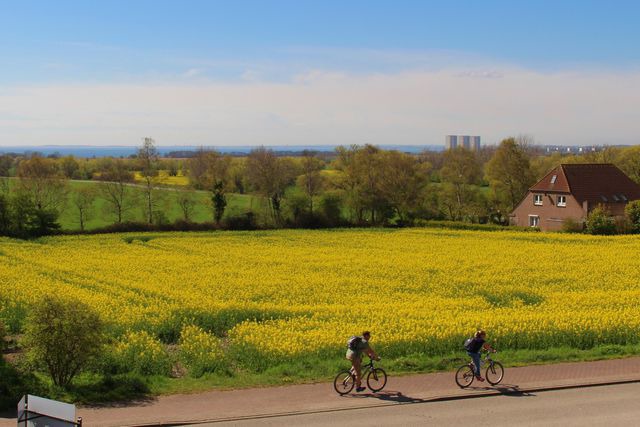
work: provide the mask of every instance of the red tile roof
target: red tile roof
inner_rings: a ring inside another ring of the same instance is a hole
[[[586,200],[591,204],[620,202],[640,199],[640,186],[631,179],[613,164],[561,164],[550,172],[529,190],[536,192],[552,192],[571,193],[580,204]],[[555,182],[552,182],[555,175]]]

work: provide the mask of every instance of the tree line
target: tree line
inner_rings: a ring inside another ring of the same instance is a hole
[[[98,198],[102,199],[103,214],[119,231],[144,224],[150,227],[171,227],[166,211],[166,177],[181,177],[187,186],[171,187],[175,195],[171,202],[176,204],[180,213],[179,229],[195,228],[193,213],[204,198],[196,196],[196,192],[206,192],[206,207],[210,212],[209,228],[384,226],[417,226],[426,220],[443,220],[508,225],[510,212],[519,202],[533,183],[558,164],[578,162],[604,162],[616,164],[636,182],[640,182],[640,147],[612,148],[580,155],[545,154],[527,138],[505,138],[500,144],[473,151],[461,148],[439,152],[426,151],[416,155],[393,150],[384,150],[371,145],[340,147],[332,153],[305,151],[299,156],[281,156],[266,147],[255,148],[244,158],[233,157],[202,148],[185,159],[161,159],[153,139],[145,138],[136,155],[128,158],[77,159],[71,156],[59,157],[5,155],[0,156],[0,176],[11,177],[0,182],[0,234],[21,237],[38,236],[57,232],[60,228],[58,220],[62,210],[70,210],[77,219],[80,229],[84,230]],[[259,202],[242,211],[227,212],[228,198],[231,193],[252,195]],[[69,180],[90,180],[97,184],[70,189]]]

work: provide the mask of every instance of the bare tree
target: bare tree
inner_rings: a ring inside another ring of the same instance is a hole
[[[146,218],[149,224],[153,223],[153,217],[156,204],[155,195],[155,191],[156,179],[158,175],[158,163],[159,155],[153,139],[145,136],[143,144],[138,150],[138,155],[137,157],[143,180],[144,186],[143,190],[145,198],[145,212]]]
[[[182,212],[184,221],[190,222],[192,220],[194,211],[197,204],[196,194],[193,190],[189,189],[176,189],[176,199],[179,206]]]
[[[18,164],[17,174],[19,178],[19,191],[27,196],[39,211],[47,211],[59,214],[64,207],[66,200],[67,191],[65,178],[58,170],[54,160],[45,158],[38,156],[32,156],[31,158],[23,160]]]
[[[87,220],[90,219],[93,212],[93,206],[96,196],[95,190],[90,187],[83,187],[74,192],[72,199],[72,202],[75,208],[81,231],[84,231]]]
[[[126,167],[123,160],[117,159],[111,163],[107,170],[101,171],[100,180],[103,181],[99,186],[99,190],[106,203],[106,207],[109,212],[114,215],[117,223],[122,223],[124,216],[133,206],[130,184],[133,180],[133,175]]]

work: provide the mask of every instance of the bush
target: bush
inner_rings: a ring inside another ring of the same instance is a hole
[[[612,235],[616,233],[616,224],[614,218],[610,216],[608,211],[603,206],[598,206],[588,215],[585,225],[586,231],[591,234],[596,235]]]
[[[34,375],[30,373],[19,372],[16,367],[6,362],[0,356],[0,411],[11,409],[15,410],[17,403],[23,395],[28,393],[35,394],[41,394],[47,391]]]
[[[539,232],[540,228],[534,227],[505,226],[494,224],[478,224],[454,221],[426,220],[415,220],[414,225],[418,227],[456,229],[462,230],[483,231],[510,231],[533,232]]]
[[[569,233],[580,233],[584,231],[584,224],[581,222],[573,218],[567,218],[562,222],[562,226],[561,230],[564,232]]]
[[[125,373],[130,372],[137,373],[143,375],[151,375],[155,374],[166,375],[170,374],[172,366],[170,357],[162,343],[146,331],[133,331],[124,335],[120,341],[116,343],[110,355],[107,363],[117,372]]]
[[[632,228],[632,232],[636,233],[640,233],[640,200],[634,200],[636,201],[629,202],[625,208],[625,214]]]
[[[327,191],[321,197],[319,205],[319,211],[324,217],[328,226],[334,227],[340,225],[342,221],[341,213],[342,209],[342,199],[339,193],[335,191]]]
[[[255,214],[252,212],[248,212],[241,214],[228,216],[224,222],[224,228],[230,230],[254,230],[258,228],[256,222]]]
[[[48,296],[35,305],[27,318],[24,337],[22,343],[25,349],[28,362],[37,368],[48,372],[55,385],[66,387],[77,374],[99,353],[104,341],[103,326],[98,315],[85,304],[77,301],[69,300]]]
[[[189,374],[194,377],[201,377],[204,373],[218,371],[222,369],[226,366],[225,359],[225,355],[220,339],[198,327],[199,326],[186,326],[182,329],[180,341],[180,359],[189,370]]]
[[[6,347],[6,343],[5,338],[7,334],[7,330],[5,326],[3,321],[0,319],[0,352],[2,352]]]

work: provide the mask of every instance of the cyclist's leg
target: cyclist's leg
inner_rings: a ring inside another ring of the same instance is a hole
[[[474,365],[475,373],[476,377],[481,378],[480,368],[480,364],[481,356],[479,352],[467,352],[470,357],[472,358]]]
[[[361,361],[362,361],[361,357],[355,355],[352,359],[352,365],[355,372],[355,377],[356,387],[361,387]]]

